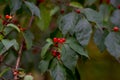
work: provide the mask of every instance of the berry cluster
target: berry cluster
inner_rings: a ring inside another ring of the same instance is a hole
[[[13,75],[16,76],[20,73],[19,72],[18,70],[13,70]]]
[[[61,56],[60,54],[61,53],[56,50],[52,50],[52,54],[55,58],[56,56],[59,61]]]
[[[65,38],[53,38],[53,42],[56,43],[64,43],[66,41]]]
[[[57,37],[53,38],[54,45],[54,49],[52,50],[52,54],[55,58],[56,56],[59,61],[61,56],[61,55],[59,51],[58,52],[58,48],[60,48],[59,44],[60,46],[62,44],[67,40],[64,38],[55,38]]]
[[[17,26],[20,30],[21,31],[25,31],[27,29],[22,27],[21,27],[16,19],[14,19],[14,17],[10,15],[7,14],[7,16],[6,14],[4,18],[1,17],[3,16],[0,16],[0,19],[2,19],[2,24],[5,26],[10,23],[17,25]]]

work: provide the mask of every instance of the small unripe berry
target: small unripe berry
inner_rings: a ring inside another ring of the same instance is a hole
[[[120,31],[118,30],[120,29],[116,26],[112,29],[116,32]]]

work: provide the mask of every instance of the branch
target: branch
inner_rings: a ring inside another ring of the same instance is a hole
[[[23,40],[19,50],[18,53],[18,57],[16,63],[15,69],[16,71],[19,67],[21,59],[23,48],[24,44],[24,40]],[[14,78],[14,80],[18,80],[17,75],[15,75]]]
[[[32,15],[29,21],[29,23],[27,29],[30,29],[33,21],[34,20],[34,16]]]

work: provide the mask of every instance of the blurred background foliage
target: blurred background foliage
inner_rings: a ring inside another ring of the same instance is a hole
[[[22,59],[21,67],[25,69],[27,73],[31,72],[35,78],[35,80],[41,80],[46,79],[44,80],[49,80],[49,76],[50,77],[47,73],[43,76],[39,73],[38,65],[40,60],[40,52],[42,47],[45,43],[45,39],[51,36],[49,34],[52,33],[51,35],[57,35],[51,32],[54,32],[56,28],[56,21],[57,15],[51,16],[51,11],[54,7],[56,5],[52,2],[54,2],[54,0],[45,0],[45,2],[41,3],[39,6],[41,15],[41,19],[37,18],[35,18],[32,26],[31,30],[34,34],[35,38],[33,44],[34,44],[31,50],[24,52]],[[77,67],[78,67],[81,79],[82,80],[120,80],[120,75],[119,77],[120,71],[120,64],[106,51],[105,51],[102,53],[99,51],[92,39],[91,40],[87,48],[87,49],[89,53],[90,59],[89,59],[85,61],[81,61],[83,60],[79,59]],[[24,5],[23,6],[17,13],[17,17],[16,18],[21,25],[22,27],[26,27],[26,23],[27,25],[30,17],[30,13]],[[10,6],[9,0],[0,0],[0,14],[3,18],[7,13],[8,15],[10,12],[9,4]],[[12,53],[8,55],[7,56],[5,60],[6,63],[11,65],[13,66],[15,65],[16,55],[17,54],[11,54],[14,52],[10,52]],[[98,4],[99,0],[96,0],[96,4],[89,6],[96,9],[96,7],[99,3]],[[74,1],[78,2],[82,4],[83,4],[84,0],[71,0]],[[0,67],[0,72],[6,67],[1,64]],[[34,2],[36,5],[36,0],[27,0]],[[26,8],[26,11],[21,10],[24,8]],[[0,20],[0,23],[2,23],[2,20]],[[11,34],[14,35],[14,34],[15,33]],[[8,3],[5,2],[7,1]]]

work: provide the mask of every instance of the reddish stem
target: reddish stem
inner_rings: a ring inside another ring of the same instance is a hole
[[[23,41],[18,52],[18,57],[16,63],[15,70],[18,70],[20,63],[22,54],[24,43],[24,41]],[[14,77],[14,80],[18,80],[18,78],[16,74]]]

